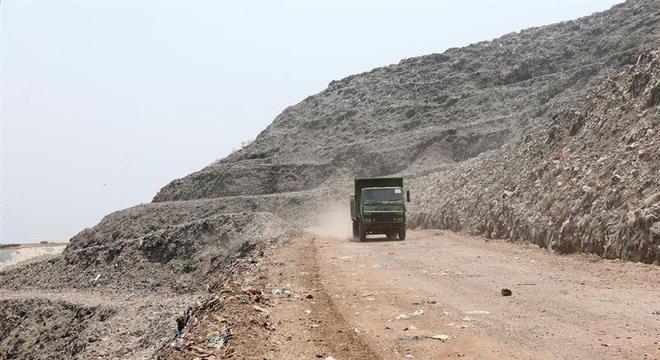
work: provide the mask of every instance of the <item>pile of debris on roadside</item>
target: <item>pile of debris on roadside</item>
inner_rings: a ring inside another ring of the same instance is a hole
[[[0,315],[0,359],[6,359],[2,354],[11,354],[13,358],[53,356],[63,358],[143,358],[152,357],[156,351],[171,342],[171,337],[185,329],[187,318],[179,315],[196,302],[210,308],[215,304],[207,295],[231,286],[232,274],[246,267],[256,266],[264,249],[271,244],[285,241],[299,233],[285,221],[269,213],[219,213],[190,220],[185,217],[168,217],[169,224],[165,225],[154,218],[141,222],[139,227],[125,227],[118,214],[77,235],[61,256],[0,272],[0,301],[3,305]],[[225,341],[224,332],[219,332],[213,342],[217,345]],[[194,319],[198,311],[185,311]],[[59,334],[55,340],[48,333]]]
[[[530,242],[562,253],[583,252],[594,253],[605,258],[615,258],[660,264],[660,77],[660,46],[642,52],[635,65],[610,78],[592,90],[580,106],[566,108],[555,115],[549,128],[457,165],[453,168],[414,179],[411,186],[419,195],[417,204],[413,202],[411,223],[415,226],[468,230],[487,237]]]

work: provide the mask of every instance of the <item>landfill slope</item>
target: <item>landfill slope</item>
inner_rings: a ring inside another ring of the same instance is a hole
[[[187,214],[181,211],[142,214],[143,222],[138,226],[124,226],[128,218],[135,220],[141,209],[137,207],[109,215],[97,227],[85,230],[73,238],[63,253],[50,259],[0,271],[0,359],[31,358],[35,359],[60,358],[152,358],[158,349],[168,345],[174,336],[184,328],[190,308],[214,291],[243,262],[262,251],[267,244],[283,241],[297,234],[296,230],[283,220],[267,212],[219,213],[204,213],[198,208],[192,207]]]
[[[243,195],[256,195],[306,190],[324,186],[343,187],[350,177],[418,173],[437,169],[472,158],[485,151],[495,149],[522,134],[545,128],[557,112],[574,101],[585,97],[589,89],[625,65],[634,64],[641,47],[660,37],[660,9],[656,0],[632,0],[606,11],[571,21],[528,29],[464,47],[450,49],[445,52],[406,59],[397,64],[382,67],[331,82],[326,89],[284,110],[251,144],[206,168],[170,183],[154,197],[155,202]]]
[[[546,129],[521,137],[497,150],[486,153],[450,169],[414,179],[409,185],[421,196],[412,205],[412,226],[448,228],[458,231],[467,230],[493,238],[502,238],[517,242],[530,242],[562,253],[589,252],[605,257],[660,264],[660,46],[653,46],[640,54],[635,65],[622,70],[591,90],[585,98],[556,113]]]

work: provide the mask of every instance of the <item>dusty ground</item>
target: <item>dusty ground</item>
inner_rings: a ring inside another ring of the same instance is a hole
[[[656,266],[598,259],[587,256],[559,256],[534,247],[480,239],[443,231],[412,231],[405,242],[373,240],[364,243],[350,242],[343,238],[309,233],[286,246],[278,246],[264,259],[267,270],[257,275],[248,284],[259,286],[265,297],[255,310],[253,302],[243,300],[243,307],[250,316],[267,319],[268,329],[248,339],[236,336],[230,342],[232,358],[305,359],[332,357],[336,359],[460,358],[477,359],[660,359],[660,268]],[[291,297],[272,295],[272,289],[285,288],[292,293]],[[501,288],[510,288],[514,293],[507,297],[501,295]],[[433,335],[448,335],[447,341],[432,339]]]

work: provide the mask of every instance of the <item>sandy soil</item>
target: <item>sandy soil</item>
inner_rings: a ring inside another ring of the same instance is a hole
[[[235,343],[234,356],[242,354],[247,345],[254,354],[255,347],[262,349],[261,358],[286,359],[333,358],[338,359],[461,358],[476,359],[660,359],[660,267],[619,261],[609,261],[587,256],[559,256],[537,248],[481,239],[443,231],[412,231],[406,241],[371,240],[363,244],[321,234],[309,234],[275,250],[269,258],[267,275],[263,283],[268,290],[283,287],[296,295],[292,297],[273,297],[267,309],[274,327],[259,343]],[[512,289],[512,296],[502,297],[501,288]],[[447,340],[432,339],[433,335],[447,335]]]

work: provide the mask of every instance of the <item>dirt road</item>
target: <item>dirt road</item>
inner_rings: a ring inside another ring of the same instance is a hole
[[[485,240],[443,231],[412,231],[406,241],[369,240],[365,244],[314,232],[274,251],[267,286],[285,286],[300,297],[275,299],[270,313],[276,327],[263,346],[267,358],[290,359],[332,356],[337,359],[400,358],[430,359],[447,358],[490,359],[660,359],[660,267],[580,256],[559,256],[534,247]],[[513,296],[502,297],[501,288],[511,288]],[[447,340],[432,339],[433,335],[447,335]]]

